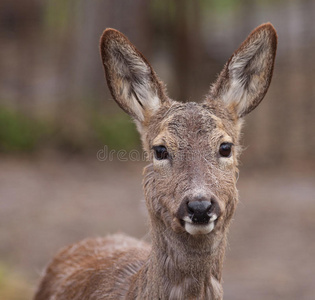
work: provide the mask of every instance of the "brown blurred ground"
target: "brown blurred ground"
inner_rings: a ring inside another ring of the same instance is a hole
[[[100,162],[94,157],[63,157],[47,154],[40,158],[32,159],[3,158],[0,162],[0,261],[5,261],[8,267],[20,274],[31,289],[35,286],[41,271],[56,251],[63,246],[88,236],[96,236],[121,231],[137,237],[147,239],[146,216],[141,187],[141,171],[144,164],[133,162]],[[274,171],[248,170],[242,172],[238,183],[241,199],[231,229],[224,271],[224,282],[225,300],[267,299],[308,300],[314,299],[315,261],[314,262],[315,244],[314,234],[315,230],[315,174],[310,170],[304,172],[283,170]],[[20,299],[31,299],[25,293]]]

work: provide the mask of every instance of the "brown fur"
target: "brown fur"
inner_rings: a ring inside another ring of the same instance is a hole
[[[97,299],[222,299],[223,295],[221,284],[223,263],[227,231],[238,200],[236,184],[238,158],[240,150],[239,141],[242,117],[257,106],[267,91],[271,79],[276,49],[276,33],[271,24],[264,24],[253,31],[228,62],[203,103],[179,103],[168,98],[162,84],[145,58],[129,41],[125,36],[113,29],[106,30],[101,39],[101,53],[109,87],[116,102],[135,119],[142,138],[144,150],[149,154],[150,164],[145,168],[143,185],[150,222],[152,246],[125,236],[116,235],[101,239],[88,239],[66,248],[57,254],[46,270],[34,300]],[[217,219],[211,233],[192,234],[187,231],[183,219],[187,217],[186,206],[188,199],[215,199]],[[165,146],[169,154],[168,159],[158,160],[154,157],[152,146]],[[219,153],[220,144],[229,142],[233,144],[231,157],[223,157]]]

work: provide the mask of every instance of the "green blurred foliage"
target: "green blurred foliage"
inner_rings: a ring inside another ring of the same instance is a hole
[[[65,1],[61,0],[51,0],[47,1],[44,7],[44,14],[43,19],[46,29],[52,32],[58,36],[65,34],[70,29],[71,25],[71,21],[76,13],[77,13],[77,9],[79,2],[72,0]]]
[[[140,145],[139,136],[135,126],[129,116],[123,113],[117,113],[113,115],[107,115],[102,112],[90,109],[85,112],[86,115],[79,114],[75,116],[75,121],[71,123],[68,119],[60,121],[53,121],[48,118],[42,120],[29,117],[22,113],[5,107],[0,107],[0,152],[7,153],[19,153],[24,152],[28,153],[47,148],[56,148],[64,152],[81,153],[92,150],[93,151],[105,145],[110,149],[118,150],[122,149],[126,150],[139,149]],[[83,125],[81,129],[79,125]]]
[[[99,142],[103,145],[107,145],[111,149],[119,150],[123,149],[127,150],[138,149],[140,144],[139,137],[138,133],[134,124],[128,115],[124,114],[106,115],[95,113],[92,118],[91,122],[93,127],[93,130]]]
[[[32,151],[36,148],[40,141],[42,137],[48,134],[49,130],[48,131],[49,126],[39,121],[32,119],[28,117],[24,114],[14,110],[9,109],[5,107],[0,107],[0,152],[16,152],[23,151],[27,152]]]
[[[13,272],[7,267],[1,263],[0,264],[0,299],[5,300],[22,300],[31,299],[32,291],[30,287],[23,278],[19,275]]]

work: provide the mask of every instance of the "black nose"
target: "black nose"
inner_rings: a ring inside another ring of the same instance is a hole
[[[188,212],[189,216],[194,223],[205,224],[209,222],[210,218],[211,202],[206,200],[201,200],[203,201],[191,201],[187,203]]]

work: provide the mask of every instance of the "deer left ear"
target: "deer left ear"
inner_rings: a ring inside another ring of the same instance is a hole
[[[211,101],[216,100],[223,101],[226,105],[234,110],[238,117],[243,117],[254,109],[261,101],[265,95],[269,87],[271,80],[273,71],[277,45],[277,35],[275,29],[269,22],[256,28],[233,54],[220,74],[217,80],[211,88],[209,97]]]
[[[157,111],[162,104],[170,103],[165,93],[163,84],[158,80],[157,76],[151,66],[144,57],[128,39],[128,38],[118,31],[110,28],[104,31],[100,41],[100,50],[108,86],[113,97],[120,107],[135,119],[136,123],[140,124]]]

